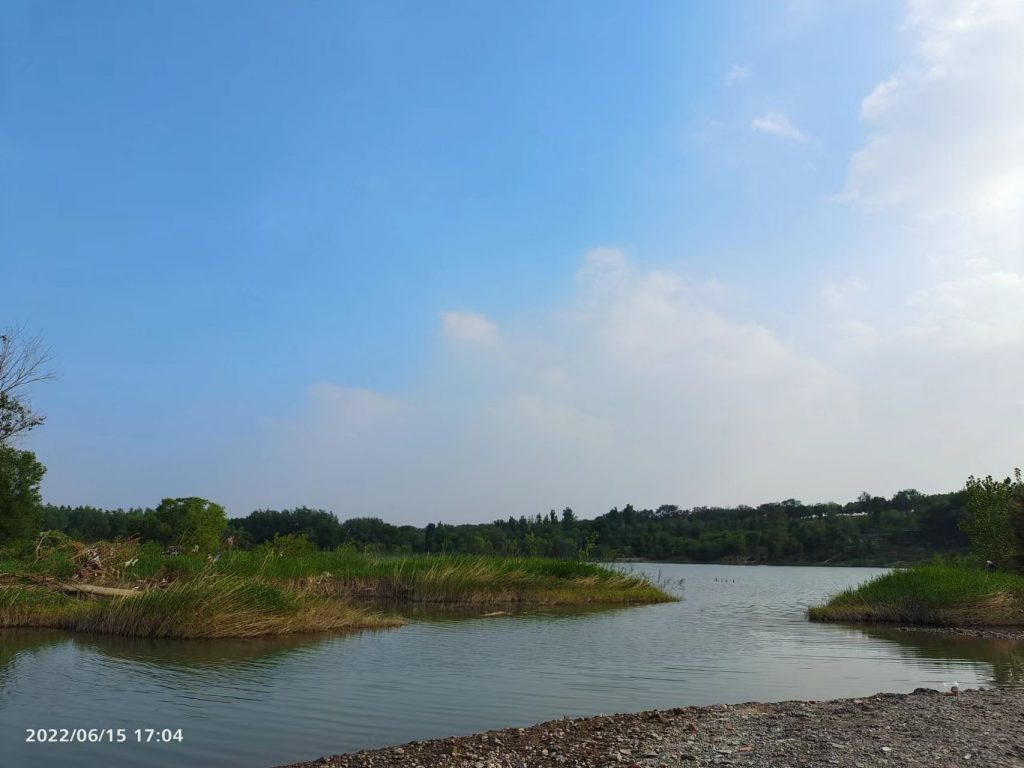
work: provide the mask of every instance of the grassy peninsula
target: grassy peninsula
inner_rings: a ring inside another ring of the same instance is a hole
[[[809,618],[818,621],[897,623],[954,627],[995,626],[1024,626],[1024,576],[1003,572],[990,572],[980,568],[936,564],[895,571],[874,578],[859,586],[835,595],[823,605],[809,609]]]
[[[144,637],[208,638],[391,627],[403,622],[381,611],[406,603],[431,603],[448,606],[597,605],[618,605],[661,602],[674,599],[646,579],[589,563],[538,558],[504,558],[481,556],[377,556],[349,551],[287,551],[289,547],[266,546],[247,551],[227,551],[214,556],[198,553],[169,554],[161,545],[126,541],[90,545],[57,537],[28,554],[0,558],[0,627],[46,627]]]
[[[971,557],[937,557],[931,564],[896,570],[833,596],[825,604],[808,609],[809,619],[819,621],[880,622],[949,627],[1024,627],[1024,480],[1018,468],[1013,477],[1002,479],[969,477],[964,491],[966,516],[962,524],[971,541]]]

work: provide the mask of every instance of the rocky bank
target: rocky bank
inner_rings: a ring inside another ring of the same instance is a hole
[[[879,694],[861,699],[720,705],[552,721],[530,727],[493,731],[467,736],[409,743],[401,746],[328,757],[287,768],[526,768],[576,768],[606,766],[621,768],[692,768],[711,765],[723,768],[940,768],[970,766],[981,768],[1024,768],[1024,689],[968,690],[955,695],[920,688],[912,694]]]

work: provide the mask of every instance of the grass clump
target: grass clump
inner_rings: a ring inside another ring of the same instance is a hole
[[[137,597],[123,597],[93,602],[89,609],[76,616],[71,629],[118,635],[189,638],[242,637],[394,626],[400,621],[368,613],[339,600],[327,600],[309,592],[271,584],[255,579],[211,574],[176,582],[165,588],[148,590]]]
[[[1024,576],[1003,572],[994,572],[963,566],[933,564],[887,573],[833,596],[823,605],[809,608],[809,619],[817,621],[882,622],[945,626],[1024,626]]]

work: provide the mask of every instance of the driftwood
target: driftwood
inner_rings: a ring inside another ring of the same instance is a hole
[[[61,584],[61,589],[66,592],[71,592],[91,594],[108,597],[117,597],[136,596],[142,594],[140,591],[127,589],[104,587],[85,584]]]

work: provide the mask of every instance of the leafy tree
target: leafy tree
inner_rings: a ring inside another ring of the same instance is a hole
[[[0,544],[31,538],[40,531],[42,520],[42,504],[40,485],[46,470],[32,452],[0,446]]]
[[[1010,523],[1014,536],[1017,550],[1016,561],[1017,570],[1024,573],[1024,484],[1020,480],[1020,469],[1016,473],[1017,488],[1009,503]]]
[[[1024,486],[1020,469],[1016,469],[1014,479],[1007,478],[998,482],[990,475],[980,480],[971,475],[966,484],[967,498],[966,503],[967,515],[961,526],[969,534],[973,554],[980,559],[991,562],[1001,569],[1012,565],[1019,553],[1017,541],[1011,515],[1011,504]]]
[[[142,517],[150,519],[144,521],[147,537],[165,544],[175,544],[187,547],[198,547],[200,551],[210,552],[216,550],[227,527],[227,516],[222,506],[199,497],[165,498],[156,509]]]
[[[572,528],[576,521],[576,515],[570,507],[563,508],[562,517],[562,525],[564,529],[568,530]]]
[[[319,549],[347,548],[356,551],[398,554],[417,552],[473,553],[607,559],[635,556],[650,559],[710,562],[869,562],[879,564],[923,560],[938,552],[967,553],[969,538],[957,525],[966,517],[966,489],[954,493],[926,495],[904,490],[887,499],[863,493],[862,500],[843,505],[832,503],[805,504],[792,499],[749,507],[683,509],[665,504],[655,510],[637,509],[629,505],[592,519],[578,519],[575,514],[523,516],[481,524],[450,525],[437,522],[422,528],[392,525],[377,518],[355,518],[341,522],[330,512],[303,508],[282,511],[262,510],[229,521],[233,546],[244,549],[275,541],[275,536],[306,535]],[[46,508],[47,525],[83,539],[136,535],[151,541],[177,542],[174,521],[162,528],[154,510],[102,511],[87,507]]]

